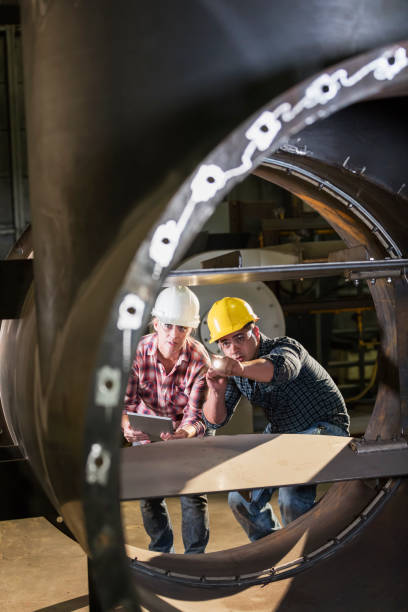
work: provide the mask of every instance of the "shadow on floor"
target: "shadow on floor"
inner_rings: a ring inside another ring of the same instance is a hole
[[[33,612],[72,612],[89,605],[89,598],[87,594],[83,596],[79,597],[49,606],[37,609]]]

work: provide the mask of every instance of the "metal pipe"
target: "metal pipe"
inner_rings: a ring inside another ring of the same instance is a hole
[[[387,278],[395,272],[398,276],[405,274],[405,268],[408,264],[408,259],[401,258],[372,261],[306,263],[264,266],[256,266],[237,268],[192,269],[175,270],[169,273],[165,280],[164,285],[173,285],[178,284],[192,286],[236,282],[271,281],[308,278],[319,278],[339,275],[343,273],[346,278],[351,278],[352,274],[358,272],[363,272],[367,274],[377,273],[377,278]]]

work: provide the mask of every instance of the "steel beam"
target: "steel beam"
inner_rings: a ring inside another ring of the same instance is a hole
[[[351,480],[361,478],[378,478],[407,475],[408,471],[408,446],[405,440],[400,444],[396,441],[391,441],[387,444],[360,444],[345,437],[286,434],[279,435],[254,434],[235,436],[218,436],[209,439],[180,441],[170,445],[156,443],[141,447],[126,448],[122,450],[121,475],[121,499],[131,499],[215,492],[276,486],[289,486]]]
[[[272,281],[308,278],[317,278],[344,275],[346,279],[361,278],[363,273],[365,278],[391,278],[395,276],[399,277],[405,274],[405,269],[408,264],[408,259],[397,258],[392,260],[333,262],[306,263],[264,266],[258,266],[234,268],[193,269],[173,270],[167,277],[164,284],[169,285],[185,285],[192,286],[218,284],[237,282]]]

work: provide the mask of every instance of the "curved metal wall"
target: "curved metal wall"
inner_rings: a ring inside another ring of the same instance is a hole
[[[213,2],[141,5],[127,2],[66,2],[23,4],[24,65],[29,145],[30,198],[33,222],[37,335],[24,348],[32,357],[33,375],[21,370],[18,381],[27,397],[34,397],[34,429],[23,443],[49,494],[79,542],[92,558],[99,595],[105,610],[121,603],[128,609],[137,608],[137,595],[152,610],[164,605],[144,588],[155,590],[155,585],[136,570],[135,587],[124,551],[118,497],[120,399],[127,371],[122,348],[122,331],[117,329],[118,311],[124,295],[130,291],[139,298],[140,318],[132,336],[134,345],[167,270],[179,258],[223,195],[269,153],[308,125],[365,98],[407,94],[406,42],[408,8],[405,2],[377,3],[363,2],[357,14],[354,2],[236,2]],[[387,435],[398,428],[398,384],[392,287],[374,289],[384,311],[386,375],[380,413],[373,420]],[[369,237],[374,253],[384,253],[384,244],[366,228],[365,220],[334,204],[318,198],[316,207],[352,243]],[[265,593],[269,605],[278,610],[285,590],[293,610],[316,589],[317,577],[309,582],[304,577],[269,585]],[[368,212],[391,237],[393,247],[405,251],[402,231],[386,221],[402,214],[404,198],[390,197],[385,213],[374,197],[363,202]],[[167,595],[187,600],[202,598],[202,589],[176,587]],[[338,593],[333,609],[351,608],[355,590]],[[340,177],[338,171],[334,178],[346,192],[354,176]],[[278,536],[290,539],[300,525],[294,525]],[[344,565],[335,555],[331,562],[337,573]],[[319,171],[319,159],[309,160],[309,169]],[[403,489],[392,487],[394,501],[401,498]],[[396,417],[389,426],[388,401]],[[241,127],[215,149],[216,145],[241,123]],[[330,514],[331,497],[321,506]],[[327,589],[334,579],[328,568]],[[395,598],[395,609],[399,604],[402,591]],[[25,344],[22,332],[17,346]],[[324,68],[341,61],[337,68]],[[179,601],[179,609],[190,609]],[[286,154],[296,165],[299,160]]]

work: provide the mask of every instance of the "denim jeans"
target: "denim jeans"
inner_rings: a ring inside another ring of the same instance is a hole
[[[277,486],[252,490],[251,501],[247,501],[237,490],[229,493],[228,502],[235,517],[247,534],[250,540],[254,541],[267,535],[281,528],[280,523],[269,502]],[[284,526],[308,511],[315,504],[316,490],[316,485],[279,487],[278,502],[282,520]],[[299,433],[303,434],[347,436],[348,434],[340,427],[330,423],[322,421]],[[271,433],[268,425],[264,433]]]
[[[180,496],[182,520],[182,538],[186,554],[197,553],[203,553],[209,540],[209,523],[207,495],[191,495],[189,496]],[[172,526],[164,498],[140,499],[140,506],[145,529],[151,539],[148,550],[162,552],[174,552]]]

